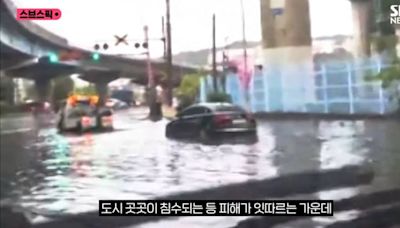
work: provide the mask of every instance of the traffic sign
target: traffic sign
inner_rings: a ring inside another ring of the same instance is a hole
[[[128,45],[128,43],[126,39],[127,38],[127,34],[123,35],[125,36],[120,37],[116,35],[113,36],[117,39],[115,46],[117,46],[121,43],[123,43],[127,45]]]

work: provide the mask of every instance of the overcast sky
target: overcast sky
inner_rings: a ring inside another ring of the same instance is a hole
[[[161,18],[165,13],[165,0],[28,0],[14,0],[17,7],[30,8],[59,8],[62,12],[62,18],[57,21],[37,21],[40,25],[59,35],[68,39],[71,44],[87,48],[92,48],[96,42],[104,43],[106,41],[113,44],[115,34],[121,35],[128,34],[128,39],[143,39],[143,25],[149,25],[151,38],[161,38]],[[196,50],[210,47],[212,43],[211,36],[212,14],[215,13],[217,18],[217,46],[223,46],[227,37],[229,42],[240,40],[242,36],[241,30],[240,5],[240,0],[171,0],[172,39],[174,53],[183,51]],[[310,0],[312,24],[312,37],[352,33],[351,12],[349,0]],[[261,34],[259,0],[244,0],[245,4],[246,24],[246,31],[248,40],[261,40]],[[111,52],[135,54],[140,53],[131,46],[129,48],[121,46],[112,48]],[[151,42],[152,50],[162,50],[162,42],[155,41]],[[153,55],[160,55],[158,51]]]

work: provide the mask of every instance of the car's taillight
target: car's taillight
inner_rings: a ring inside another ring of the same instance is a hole
[[[232,124],[232,118],[228,115],[223,114],[219,114],[219,115],[214,116],[213,120],[216,125],[219,126],[225,126],[231,124]]]
[[[84,116],[83,118],[82,116],[81,122],[82,120],[82,124],[86,126],[86,125],[90,125],[91,121],[90,117]]]
[[[112,122],[113,120],[112,116],[103,116],[102,119],[104,121]]]

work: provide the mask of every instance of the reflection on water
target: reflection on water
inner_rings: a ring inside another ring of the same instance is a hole
[[[377,173],[378,182],[370,188],[379,188],[384,182],[399,187],[399,169],[394,166],[400,162],[399,140],[395,140],[394,132],[400,129],[399,122],[381,121],[369,122],[359,121],[259,121],[259,142],[252,145],[205,145],[168,140],[164,136],[165,120],[155,123],[125,119],[115,125],[125,130],[102,134],[60,135],[52,127],[39,130],[37,139],[30,141],[31,136],[24,136],[23,141],[14,140],[15,145],[9,142],[1,144],[1,150],[7,153],[20,153],[22,158],[28,154],[33,157],[28,165],[22,166],[16,176],[17,180],[12,192],[16,202],[28,208],[34,208],[44,213],[58,214],[73,213],[97,209],[99,199],[145,199],[177,192],[194,190],[252,179],[257,179],[310,170],[334,168],[350,164],[372,164]],[[245,218],[213,218],[208,219],[184,218],[162,223],[167,227],[220,227],[222,223],[228,227]],[[337,199],[354,195],[364,190],[358,187],[318,193],[314,196],[324,199]],[[143,227],[156,227],[158,223],[140,226]],[[354,212],[342,216],[353,216]]]
[[[322,169],[339,168],[349,163],[361,165],[367,163],[366,159],[368,158],[369,148],[365,146],[366,139],[365,138],[365,126],[363,121],[357,121],[353,122],[349,121],[337,121],[335,122],[327,122],[319,125],[319,138],[322,142],[320,153],[320,163]],[[317,194],[318,198],[323,199],[342,199],[349,198],[358,194],[359,194],[359,188],[344,188],[336,190],[322,191]],[[360,212],[352,210],[335,214],[333,217],[316,217],[311,219],[314,221],[327,224],[336,222],[342,220],[354,219]]]

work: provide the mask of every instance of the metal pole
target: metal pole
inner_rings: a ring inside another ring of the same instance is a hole
[[[165,29],[165,24],[164,15],[162,18],[162,33],[163,49],[163,56],[165,60],[167,56],[167,46],[166,42]]]
[[[242,26],[243,44],[243,49],[244,67],[244,74],[247,74],[248,70],[247,62],[248,62],[247,50],[246,31],[245,16],[243,0],[240,0],[241,6],[242,22]],[[247,88],[247,84],[246,84],[244,89],[246,106],[249,106],[249,96],[248,92],[249,92]],[[246,107],[249,108],[251,107]]]
[[[149,116],[152,121],[162,118],[162,112],[161,107],[157,101],[158,101],[158,96],[155,83],[154,76],[151,64],[150,49],[148,31],[148,26],[144,26],[145,40],[147,44],[147,50],[146,54],[147,60],[148,85],[147,96],[147,100],[149,108],[150,114]]]
[[[149,42],[148,30],[148,26],[144,26],[145,43],[147,43],[148,47],[147,46],[146,58],[147,64],[148,82],[148,86],[149,88],[153,88],[154,86],[154,80],[152,68],[151,63],[150,51]]]
[[[222,86],[222,91],[225,92],[226,92],[226,79],[228,71],[227,68],[227,64],[228,66],[227,61],[226,48],[225,46],[223,51],[222,58],[223,73],[221,82]]]
[[[241,6],[242,22],[242,26],[243,42],[244,61],[244,69],[246,73],[247,71],[247,46],[246,35],[246,31],[245,26],[246,28],[245,20],[245,16],[244,9],[243,0],[241,0]]]
[[[354,114],[354,105],[353,88],[354,84],[353,86],[352,74],[351,70],[352,70],[350,65],[348,63],[346,69],[347,69],[348,85],[349,103],[350,114]]]
[[[213,14],[212,29],[213,33],[212,42],[213,42],[212,49],[212,68],[214,92],[218,92],[217,76],[216,57],[216,29],[215,18],[215,14]]]
[[[172,62],[172,51],[171,32],[170,13],[170,0],[166,0],[166,11],[167,9],[166,15],[167,43],[167,89],[166,93],[167,99],[166,98],[168,106],[172,106],[172,77],[173,73]]]
[[[320,72],[322,77],[323,83],[322,89],[323,89],[324,108],[324,112],[327,113],[329,113],[329,108],[328,91],[328,86],[327,77],[326,72],[327,74],[326,67],[324,66],[322,66],[322,68]]]

